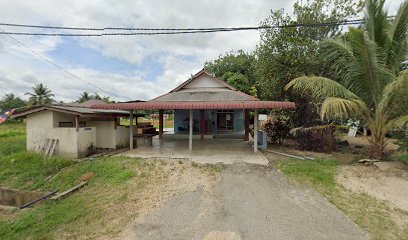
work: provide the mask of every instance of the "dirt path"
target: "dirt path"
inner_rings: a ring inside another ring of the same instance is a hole
[[[313,191],[299,188],[288,183],[286,179],[281,173],[270,167],[249,165],[250,164],[236,164],[226,167],[221,174],[221,180],[212,187],[200,187],[193,190],[178,194],[173,197],[161,207],[149,213],[143,217],[138,218],[132,227],[127,239],[145,239],[149,240],[162,239],[189,239],[206,240],[215,239],[219,240],[266,239],[366,239],[365,235],[342,213],[319,194]]]

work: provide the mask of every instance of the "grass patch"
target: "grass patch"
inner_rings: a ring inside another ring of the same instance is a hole
[[[276,166],[286,175],[292,180],[311,187],[324,195],[327,199],[341,210],[362,229],[369,234],[372,239],[408,239],[408,226],[400,226],[394,218],[408,218],[408,213],[388,208],[385,203],[365,194],[353,192],[337,184],[335,179],[338,166],[335,160],[318,160],[312,161],[289,159],[287,160],[281,160],[276,162]]]
[[[300,182],[306,183],[314,186],[327,188],[331,189],[336,185],[335,178],[336,171],[337,165],[336,161],[332,160],[323,160],[307,161],[303,160],[287,159],[289,160],[281,161],[277,162],[277,166],[282,172],[296,180]]]
[[[102,227],[99,231],[97,225],[105,224],[111,220],[102,220],[109,210],[114,207],[113,203],[124,203],[127,198],[127,193],[124,187],[132,177],[139,187],[143,188],[151,175],[148,166],[142,160],[138,159],[119,157],[113,157],[99,158],[79,163],[60,157],[47,158],[36,153],[26,152],[25,126],[21,123],[8,123],[0,125],[0,186],[28,190],[50,191],[55,190],[63,191],[79,183],[84,176],[88,179],[88,183],[80,192],[58,201],[45,201],[31,209],[17,211],[11,214],[0,212],[0,239],[57,239],[61,233],[67,235],[71,238],[83,238],[83,236],[94,236],[103,230],[111,228]],[[138,170],[147,173],[142,176],[137,174]],[[118,225],[111,229],[120,229]],[[132,191],[139,190],[133,187]]]
[[[79,194],[74,194],[62,200],[54,202],[45,202],[33,209],[18,212],[14,218],[6,221],[0,214],[0,235],[6,239],[45,239],[54,238],[54,231],[62,229],[75,234],[80,228],[86,228],[86,223],[93,222],[101,217],[112,199],[118,198],[117,202],[124,202],[125,197],[114,192],[135,175],[134,170],[141,166],[141,159],[129,159],[122,157],[99,158],[94,160],[75,163],[69,160],[55,158],[47,159],[35,154],[23,152],[12,156],[18,160],[12,161],[2,159],[2,168],[0,185],[14,188],[46,191],[57,190],[63,191],[80,182],[82,176],[88,173],[93,173],[85,189]]]

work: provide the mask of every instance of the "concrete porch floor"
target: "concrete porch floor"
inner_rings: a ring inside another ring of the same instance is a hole
[[[140,146],[132,150],[127,151],[121,154],[122,155],[133,157],[148,158],[164,158],[162,159],[171,158],[176,159],[180,158],[185,159],[189,159],[197,163],[204,164],[208,163],[213,164],[221,163],[226,164],[230,164],[242,162],[264,165],[268,165],[268,160],[259,150],[257,154],[253,153],[253,148],[246,142],[240,139],[217,139],[193,140],[193,150],[189,152],[188,145],[188,140],[174,139],[160,139],[156,136],[153,140],[153,147],[145,146]]]

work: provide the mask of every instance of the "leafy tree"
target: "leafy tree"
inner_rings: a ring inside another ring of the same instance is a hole
[[[32,93],[28,92],[24,94],[29,96],[29,101],[27,102],[31,105],[44,105],[51,104],[55,101],[53,100],[54,94],[52,94],[50,89],[46,86],[41,83],[39,84],[35,84],[34,88],[33,86],[32,89]]]
[[[80,103],[90,100],[95,99],[95,96],[94,96],[88,92],[86,91],[85,91],[81,93],[79,99],[78,98],[77,102]]]
[[[13,93],[8,93],[7,95],[6,93],[0,102],[0,109],[5,110],[19,108],[25,107],[26,106],[26,102],[20,98],[15,96]]]
[[[369,139],[372,149],[370,156],[378,159],[382,158],[386,141],[385,136],[390,129],[394,127],[403,126],[408,120],[408,111],[405,104],[403,112],[397,110],[401,108],[401,101],[405,99],[408,94],[408,70],[403,70],[403,63],[407,56],[408,51],[408,1],[403,1],[394,20],[392,22],[384,9],[384,0],[367,0],[365,12],[365,24],[360,28],[351,28],[345,37],[334,40],[328,40],[320,44],[326,60],[331,63],[332,69],[340,81],[337,82],[328,78],[314,76],[294,78],[285,88],[298,93],[309,94],[320,104],[320,115],[322,119],[329,119],[343,117],[350,117],[359,118],[367,122],[372,134]]]
[[[232,86],[241,91],[245,93],[249,93],[251,88],[251,86],[248,79],[245,75],[238,73],[230,73],[228,74],[224,74],[224,76],[227,75],[226,80],[227,83]]]
[[[297,116],[291,117],[300,121],[296,125],[310,125],[314,124],[314,119],[319,119],[314,107],[310,104],[310,99],[305,96],[300,98],[282,90],[291,79],[307,74],[308,75],[312,74],[332,77],[331,72],[327,65],[320,55],[318,44],[324,39],[334,36],[340,35],[342,28],[335,25],[327,25],[329,26],[309,27],[272,28],[261,31],[261,40],[255,52],[256,58],[255,65],[258,95],[261,99],[268,100],[295,100],[297,103]],[[300,24],[316,24],[326,22],[334,22],[355,16],[361,9],[362,3],[345,0],[317,0],[313,1],[299,1],[294,4],[294,9],[293,14],[289,14],[282,10],[272,11],[270,16],[261,23],[261,26],[287,25]]]
[[[246,53],[242,50],[237,50],[239,51],[226,53],[225,55],[220,55],[218,59],[211,61],[205,62],[204,68],[212,73],[217,77],[223,80],[236,88],[241,91],[246,93],[251,94],[250,89],[255,85],[256,81],[254,71],[253,63],[255,59],[254,54]]]
[[[106,103],[115,103],[115,101],[111,100],[109,96],[100,96],[99,94],[95,93],[94,98],[95,99],[104,101]]]

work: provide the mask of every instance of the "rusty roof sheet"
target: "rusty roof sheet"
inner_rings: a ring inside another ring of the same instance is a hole
[[[265,101],[236,101],[214,102],[210,101],[204,102],[177,102],[175,101],[171,102],[149,101],[150,102],[127,103],[105,104],[96,104],[91,106],[91,108],[96,109],[128,110],[143,110],[148,109],[155,110],[160,109],[165,110],[188,109],[262,109],[285,108],[295,108],[295,102],[287,102]]]

